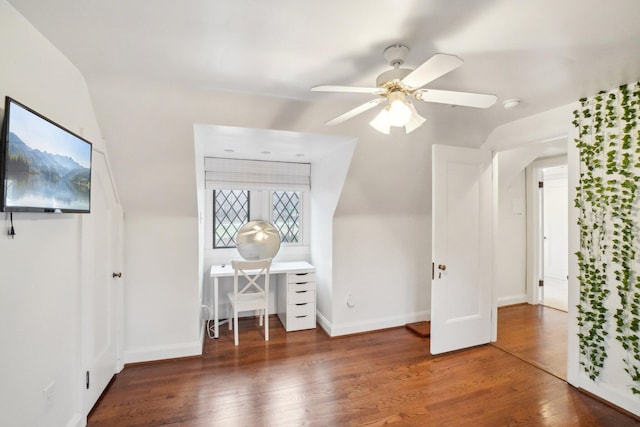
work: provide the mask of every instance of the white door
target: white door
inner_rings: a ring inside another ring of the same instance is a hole
[[[92,169],[91,213],[82,217],[82,289],[82,347],[84,399],[83,409],[85,416],[89,412],[115,373],[121,369],[118,359],[118,351],[122,312],[122,287],[121,278],[112,273],[120,273],[121,257],[121,245],[122,213],[115,194],[104,154],[93,150]]]
[[[492,228],[492,161],[490,152],[483,150],[447,146],[433,145],[432,157],[432,246],[433,268],[431,292],[431,353],[436,354],[490,342],[492,326],[492,252],[491,248]]]

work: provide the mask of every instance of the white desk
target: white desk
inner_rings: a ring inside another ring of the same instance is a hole
[[[281,274],[287,276],[287,280],[282,282],[276,282],[276,286],[280,294],[284,293],[288,294],[284,288],[302,283],[295,280],[295,276],[307,276],[311,275],[312,279],[313,303],[313,325],[315,328],[315,267],[304,261],[294,261],[290,262],[273,262],[270,269],[270,274],[273,275]],[[229,263],[221,265],[212,265],[210,271],[210,276],[213,280],[214,305],[213,309],[214,313],[214,338],[219,338],[219,315],[218,311],[219,297],[219,278],[224,277],[234,277],[234,270]],[[278,315],[285,326],[285,330],[292,330],[287,325],[287,314],[288,296],[284,296],[280,295],[279,300],[284,301],[284,307],[278,307]],[[306,289],[309,290],[309,281],[305,281]],[[303,326],[308,326],[310,323],[304,323]],[[295,305],[297,301],[290,301]],[[302,327],[299,329],[304,329],[307,327]],[[279,284],[281,283],[285,284],[285,286]]]

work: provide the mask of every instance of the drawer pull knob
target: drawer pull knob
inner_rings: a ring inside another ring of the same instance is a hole
[[[309,283],[307,282],[296,282],[297,285],[303,285]]]
[[[309,291],[307,290],[302,290],[298,291],[294,291],[299,294],[301,293],[305,293]]]
[[[299,276],[305,276],[309,274],[310,273],[297,273],[294,275]]]
[[[308,316],[309,315],[297,315],[296,318],[304,318]]]
[[[307,303],[296,303],[296,306],[303,306],[309,304]]]

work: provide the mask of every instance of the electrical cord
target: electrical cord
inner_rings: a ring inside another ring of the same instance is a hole
[[[207,314],[206,327],[209,338],[213,339],[214,337],[214,330],[213,332],[214,327],[211,323],[211,321],[212,313],[210,307],[206,305],[201,305],[201,309],[202,308],[206,309]]]
[[[11,212],[10,215],[10,228],[8,233],[11,238],[14,239],[16,234],[13,223],[13,212]]]

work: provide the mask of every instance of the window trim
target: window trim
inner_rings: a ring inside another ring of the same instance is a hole
[[[215,214],[216,198],[216,191],[242,191],[247,193],[247,204],[246,208],[247,212],[247,221],[251,221],[251,198],[252,198],[250,190],[228,189],[215,189],[208,192],[211,193],[211,223],[212,227],[210,235],[212,240],[210,248],[215,250],[218,249],[235,249],[236,247],[235,242],[231,242],[234,244],[231,246],[216,246],[216,240],[217,218]]]

